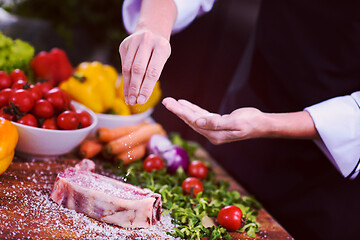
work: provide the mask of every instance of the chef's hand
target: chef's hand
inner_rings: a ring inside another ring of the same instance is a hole
[[[121,57],[122,64],[123,84],[125,100],[127,104],[133,105],[137,103],[144,104],[150,96],[164,66],[171,53],[171,49],[169,40],[162,36],[147,29],[143,29],[134,33],[125,39],[121,44],[119,50]]]
[[[309,113],[305,111],[290,113],[277,113],[279,114],[264,113],[257,109],[249,107],[245,108],[240,108],[229,114],[221,115],[211,113],[185,100],[176,100],[172,98],[165,98],[162,102],[166,108],[175,114],[196,131],[208,139],[213,144],[218,144],[254,138],[281,138],[303,138],[314,139],[319,137]]]
[[[169,41],[173,25],[177,16],[177,9],[174,1],[164,0],[142,0],[140,14],[135,31],[120,44],[119,50],[121,58],[123,79],[124,96],[127,104],[133,105],[137,103],[144,104],[149,98],[166,62],[170,55],[171,49]]]

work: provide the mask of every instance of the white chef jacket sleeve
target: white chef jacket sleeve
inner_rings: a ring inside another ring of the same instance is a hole
[[[360,170],[360,121],[360,91],[358,91],[346,96],[336,97],[309,107],[304,109],[309,112],[314,122],[316,128],[322,140],[316,140],[315,142],[343,176],[352,179],[356,177]]]
[[[198,16],[206,12],[210,11],[215,1],[216,0],[174,0],[175,4],[177,8],[177,17],[173,27],[173,33],[177,32],[183,29],[188,25]],[[141,4],[142,0],[125,0],[123,4],[122,12],[123,18],[123,22],[126,30],[130,33],[134,32],[140,13]]]

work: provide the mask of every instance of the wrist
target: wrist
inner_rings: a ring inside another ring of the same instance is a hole
[[[176,20],[177,14],[177,9],[175,4],[173,0],[143,0],[142,3],[140,14],[137,25],[134,32],[141,31],[150,31],[163,37],[169,40],[172,32],[172,28]]]
[[[318,134],[312,119],[310,115],[307,111],[299,111],[301,112],[285,113],[265,113],[264,116],[265,136],[271,138],[289,138],[310,139],[314,139],[319,138]]]

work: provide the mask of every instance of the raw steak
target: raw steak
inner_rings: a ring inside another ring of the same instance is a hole
[[[63,172],[58,174],[51,193],[50,198],[58,204],[68,208],[85,214],[98,220],[127,228],[148,228],[153,224],[160,220],[161,212],[161,195],[154,193],[148,189],[144,189],[107,177],[91,172],[94,168],[94,164],[91,160],[83,159],[77,166],[68,168]]]

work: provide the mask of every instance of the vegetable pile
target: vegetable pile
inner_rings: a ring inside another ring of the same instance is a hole
[[[157,123],[150,123],[145,122],[137,124],[113,128],[109,128],[101,127],[97,129],[95,138],[88,138],[82,142],[79,148],[79,155],[83,158],[92,158],[100,154],[105,158],[117,162],[121,162],[125,165],[140,159],[146,155],[146,149],[149,139],[154,135],[160,134],[165,135],[165,131],[161,125]]]
[[[22,124],[34,127],[38,127],[48,129],[74,130],[79,128],[83,128],[91,125],[92,119],[89,113],[85,111],[77,111],[71,103],[68,94],[59,88],[53,88],[48,82],[32,84],[29,82],[24,72],[18,69],[12,71],[9,75],[5,71],[0,71],[0,117]]]
[[[108,163],[103,167],[109,168],[117,175],[122,176],[125,182],[149,189],[162,195],[163,214],[171,214],[176,227],[166,234],[185,239],[201,239],[204,237],[211,239],[232,239],[230,231],[246,232],[248,236],[255,237],[260,227],[259,223],[255,220],[261,206],[254,198],[246,196],[240,196],[239,192],[235,191],[229,191],[229,183],[216,179],[209,163],[195,157],[195,152],[198,146],[183,140],[177,133],[170,135],[171,141],[166,141],[164,135],[155,135],[148,141],[148,154],[143,161],[136,161],[126,165],[121,162],[115,165]],[[187,157],[183,158],[183,154],[175,155],[180,159],[177,164],[178,167],[171,166],[173,159],[165,159],[163,153],[175,147],[186,150]],[[169,171],[172,167],[175,169]]]

